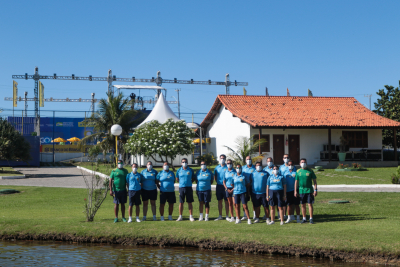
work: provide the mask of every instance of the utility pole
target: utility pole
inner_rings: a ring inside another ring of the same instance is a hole
[[[92,102],[91,107],[92,115],[94,115],[95,109],[95,101],[94,96],[95,98],[95,93],[93,93],[91,94],[92,98]]]
[[[369,99],[369,108],[371,111],[371,100],[372,94],[366,94],[368,95],[364,95],[364,97],[368,97]]]
[[[178,117],[180,120],[180,103],[179,92],[182,90],[180,89],[175,89],[175,90],[177,93],[178,100],[177,98],[178,102]]]
[[[26,90],[25,92],[25,99],[24,97],[25,105],[25,117],[27,117],[28,104],[27,99],[28,92]]]

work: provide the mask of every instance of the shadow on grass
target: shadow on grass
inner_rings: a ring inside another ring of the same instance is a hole
[[[353,221],[372,220],[379,220],[388,219],[385,217],[377,217],[371,218],[369,214],[355,215],[335,214],[330,215],[326,214],[321,215],[317,214],[316,216],[315,214],[315,221],[318,222],[332,222],[349,221]]]

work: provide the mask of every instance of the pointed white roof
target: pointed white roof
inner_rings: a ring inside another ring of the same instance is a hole
[[[172,118],[175,121],[180,121],[180,119],[176,116],[167,103],[162,93],[161,93],[158,100],[156,104],[151,112],[143,122],[139,125],[136,127],[138,128],[151,121],[155,120],[161,123],[165,123],[168,119]]]

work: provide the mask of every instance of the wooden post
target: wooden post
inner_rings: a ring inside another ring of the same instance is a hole
[[[394,141],[394,146],[393,144],[394,149],[394,153],[395,161],[398,161],[397,152],[397,138],[396,134],[397,132],[397,128],[394,128],[393,133],[394,133],[393,137]]]
[[[259,142],[259,157],[261,154],[261,145]],[[259,141],[261,138],[261,128],[259,128]]]
[[[328,150],[329,152],[329,156],[328,158],[330,163],[332,159],[331,143],[331,128],[328,128],[328,148],[329,146]]]

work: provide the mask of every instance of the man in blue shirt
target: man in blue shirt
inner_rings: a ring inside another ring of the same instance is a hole
[[[188,162],[187,158],[182,158],[181,163],[182,167],[177,170],[176,175],[176,179],[179,184],[179,197],[180,201],[179,208],[179,216],[177,220],[178,221],[182,221],[182,213],[183,213],[185,198],[188,203],[189,212],[190,216],[189,218],[191,222],[196,221],[193,217],[193,209],[192,202],[194,201],[193,194],[192,183],[195,179],[195,175],[193,170],[189,167],[188,166]]]
[[[295,183],[296,173],[294,165],[292,160],[288,160],[288,168],[285,172],[283,176],[284,176],[286,180],[287,190],[287,201],[288,213],[288,217],[285,223],[289,223],[295,219],[294,214],[294,209],[296,209],[297,217],[297,222],[300,223],[300,198],[294,196],[294,191],[298,189],[294,189]]]
[[[279,170],[282,175],[287,171],[289,170],[288,166],[289,166],[288,164],[290,159],[289,154],[284,154],[283,158],[284,164],[281,165],[279,169]],[[297,171],[296,167],[294,166],[296,165],[292,165],[292,169],[295,173]]]
[[[175,176],[173,172],[169,170],[169,167],[168,162],[164,162],[163,167],[163,171],[159,172],[156,178],[157,187],[160,189],[160,217],[161,221],[164,221],[164,211],[165,203],[168,202],[169,206],[169,213],[168,220],[172,221],[172,216],[174,205],[175,202],[176,204],[176,198],[174,190]]]
[[[213,182],[213,175],[211,171],[207,169],[206,163],[203,161],[201,161],[201,170],[197,171],[196,176],[197,184],[196,191],[199,201],[199,210],[200,212],[199,221],[203,221],[203,205],[205,205],[206,212],[205,221],[209,221],[209,204],[211,201],[211,185]]]
[[[240,216],[240,201],[242,204],[242,206],[245,213],[247,215],[246,218],[249,218],[249,213],[247,204],[246,193],[248,189],[250,186],[242,172],[242,168],[240,164],[237,164],[236,169],[236,173],[233,180],[233,188],[234,188],[233,192],[235,205],[236,217],[236,224],[237,224],[241,223]],[[251,219],[248,219],[248,224],[252,224]]]
[[[136,222],[141,222],[139,218],[140,209],[141,201],[140,197],[141,189],[141,185],[143,182],[143,176],[139,173],[137,171],[138,166],[135,162],[132,165],[132,172],[127,175],[126,178],[126,183],[128,187],[129,205],[129,218],[128,223],[132,222],[132,206],[135,205],[136,207]]]
[[[266,172],[270,175],[272,175],[273,171],[274,164],[273,161],[272,157],[268,157],[267,160],[267,165],[264,169],[265,173]]]
[[[143,204],[143,217],[142,221],[145,221],[146,219],[148,208],[148,200],[150,199],[151,206],[153,217],[153,221],[156,221],[156,209],[157,191],[156,182],[155,184],[156,177],[158,173],[157,171],[153,169],[153,166],[151,161],[150,160],[147,164],[147,168],[142,171],[141,173],[143,177],[143,187],[141,191],[141,193]]]
[[[266,223],[269,225],[274,224],[275,214],[275,206],[277,206],[280,214],[281,225],[285,224],[284,223],[283,218],[283,208],[286,203],[286,180],[279,172],[278,166],[274,166],[273,174],[269,176],[267,183],[267,198],[269,202],[271,209],[271,221]]]
[[[252,161],[251,156],[247,156],[246,159],[246,165],[243,166],[241,171],[242,171],[243,176],[246,178],[246,185],[250,187],[248,189],[247,187],[246,197],[246,201],[250,201],[251,190],[250,181],[250,175],[255,171],[255,167],[252,163]],[[245,212],[244,213],[244,217],[241,218],[241,220],[246,220],[247,218],[247,216]],[[253,207],[253,217],[255,220],[255,215],[254,206]],[[248,219],[250,219],[249,217]]]
[[[217,166],[214,170],[214,177],[217,183],[216,188],[216,195],[218,203],[219,217],[214,221],[222,220],[222,212],[223,206],[222,201],[223,199],[225,203],[226,219],[227,220],[229,220],[229,206],[225,193],[225,188],[223,184],[223,180],[225,175],[226,170],[227,172],[227,167],[225,163],[226,161],[226,157],[223,153],[220,156],[220,165]]]
[[[223,182],[225,189],[225,194],[228,201],[229,206],[229,210],[231,214],[231,219],[227,219],[227,221],[231,222],[235,222],[233,211],[234,206],[233,197],[233,183],[234,185],[233,179],[236,174],[236,172],[234,168],[233,167],[233,163],[231,159],[229,159],[226,161],[228,169],[225,173],[224,179]]]
[[[260,207],[262,205],[264,209],[266,216],[270,215],[269,214],[268,209],[268,204],[266,198],[266,190],[267,182],[269,174],[266,172],[262,170],[262,167],[261,162],[257,162],[256,165],[256,171],[251,174],[250,176],[250,180],[252,188],[252,200],[253,206],[255,210],[256,216],[256,220],[255,218],[254,223],[259,223]]]

